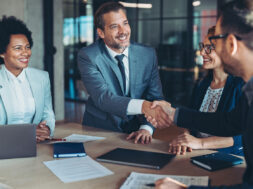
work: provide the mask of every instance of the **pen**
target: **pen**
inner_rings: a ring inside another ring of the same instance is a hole
[[[66,141],[66,139],[62,138],[52,138],[49,140],[54,141]]]
[[[146,184],[145,186],[150,187],[155,187],[155,183],[148,183],[150,184]]]

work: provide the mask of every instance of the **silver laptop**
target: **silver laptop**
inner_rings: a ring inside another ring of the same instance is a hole
[[[36,125],[34,124],[18,124],[16,125],[6,125],[0,126],[0,159],[14,158],[29,157],[36,156]]]

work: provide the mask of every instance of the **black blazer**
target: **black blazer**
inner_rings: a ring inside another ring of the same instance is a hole
[[[239,101],[234,109],[230,112],[225,112],[207,113],[189,109],[185,108],[179,108],[177,119],[175,121],[178,126],[190,129],[195,129],[204,132],[212,134],[216,136],[224,136],[226,137],[238,135],[242,135],[245,159],[247,167],[243,177],[243,183],[241,184],[231,186],[209,187],[195,187],[193,186],[188,188],[195,189],[205,188],[226,189],[253,189],[253,139],[252,135],[253,131],[253,77],[249,82],[244,85],[243,90],[242,88],[243,93]]]
[[[225,84],[222,95],[219,102],[216,112],[230,112],[236,105],[240,98],[242,94],[242,90],[241,89],[244,84],[245,84],[243,80],[241,78],[232,76],[233,75],[229,75]],[[195,87],[193,91],[193,94],[191,99],[190,108],[197,110],[199,110],[203,101],[205,95],[208,88],[211,84],[212,79],[213,79],[212,75],[209,75],[195,85]],[[234,145],[230,147],[227,148],[217,149],[216,150],[228,153],[230,153],[238,155],[243,155],[241,134],[240,136],[235,136],[233,137],[234,141]],[[191,134],[195,136],[197,136],[198,131],[194,130],[191,130]]]

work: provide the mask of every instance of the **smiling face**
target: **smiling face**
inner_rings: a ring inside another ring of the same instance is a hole
[[[201,54],[203,58],[203,68],[206,69],[214,69],[222,67],[222,62],[220,58],[215,51],[216,50],[211,50],[211,53],[209,54],[205,52],[204,47],[201,51]],[[207,45],[211,45],[210,41],[209,41],[208,37],[212,36],[210,35],[209,35],[205,37],[204,43],[205,47]]]
[[[99,28],[97,30],[98,34],[104,41],[107,46],[116,52],[120,53],[124,51],[124,49],[128,47],[130,43],[130,37],[131,31],[125,12],[120,9],[116,12],[112,11],[103,15],[104,25],[105,23],[104,28],[103,30]]]
[[[4,60],[5,67],[12,73],[16,76],[18,76],[22,71],[22,70],[28,66],[29,61],[31,54],[31,48],[28,40],[26,36],[22,34],[13,34],[15,35],[11,35],[9,44],[8,45],[6,49],[6,52],[0,55]]]

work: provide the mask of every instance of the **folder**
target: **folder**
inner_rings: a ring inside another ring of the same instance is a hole
[[[85,150],[83,144],[84,143],[74,143],[66,142],[64,143],[57,143],[53,144],[54,150],[54,158],[58,158],[75,157],[82,157],[86,156]]]
[[[144,151],[129,149],[117,148],[105,154],[98,157],[97,156],[97,161],[112,163],[120,164],[124,165],[135,166],[146,168],[156,169],[160,169],[169,162],[175,157],[175,155],[153,152]]]
[[[219,152],[215,153],[192,157],[191,160],[192,163],[205,169],[211,171],[222,169],[234,166],[235,165],[241,164],[243,163],[243,159],[237,157],[230,154]]]

